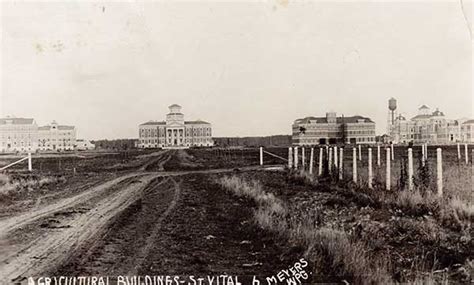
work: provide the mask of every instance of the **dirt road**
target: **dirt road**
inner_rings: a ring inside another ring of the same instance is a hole
[[[74,275],[83,274],[103,274],[112,275],[150,272],[149,259],[151,252],[156,252],[155,244],[157,240],[163,239],[162,228],[165,222],[174,212],[180,200],[182,180],[190,175],[200,175],[202,180],[210,174],[231,172],[235,169],[224,169],[163,172],[163,164],[173,157],[171,153],[165,152],[153,158],[136,172],[127,173],[93,187],[74,196],[58,200],[42,208],[0,220],[0,284],[25,283],[27,277],[50,274]],[[239,171],[255,171],[262,167],[244,167]],[[192,187],[188,184],[187,191],[193,191]],[[215,249],[220,252],[221,246]]]
[[[45,272],[63,262],[79,245],[100,235],[112,218],[125,209],[140,197],[140,193],[156,175],[143,175],[126,175],[103,184],[73,198],[66,199],[41,210],[7,220],[1,223],[2,235],[2,244],[11,246],[2,246],[2,252],[0,262],[0,274],[2,282],[20,281],[26,276],[33,276]]]

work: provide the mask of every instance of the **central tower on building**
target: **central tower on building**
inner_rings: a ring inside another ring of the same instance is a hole
[[[200,147],[206,147],[213,146],[212,134],[211,129],[211,124],[207,122],[199,120],[195,121],[184,121],[184,115],[181,111],[182,107],[176,103],[169,106],[169,112],[166,116],[166,121],[150,121],[139,125],[139,147],[144,148],[177,148]]]

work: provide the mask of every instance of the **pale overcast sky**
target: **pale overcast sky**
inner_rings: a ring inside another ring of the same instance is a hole
[[[440,108],[449,118],[474,117],[472,58],[472,42],[468,24],[472,24],[472,1],[354,1],[350,2],[320,1],[242,1],[221,2],[194,1],[190,2],[58,2],[2,3],[1,23],[2,41],[0,116],[34,117],[40,126],[53,120],[78,127],[78,137],[91,139],[110,138],[137,138],[139,124],[151,120],[164,120],[168,105],[175,103],[182,105],[186,120],[202,119],[213,123],[213,136],[232,136],[290,134],[292,121],[303,116],[323,116],[330,110],[348,116],[357,114],[370,117],[376,122],[379,135],[386,131],[387,101],[391,96],[398,99],[400,112],[411,118],[421,104]]]

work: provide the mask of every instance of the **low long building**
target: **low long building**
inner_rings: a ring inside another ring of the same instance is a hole
[[[336,112],[328,112],[325,117],[308,117],[295,120],[292,126],[292,141],[293,145],[310,145],[333,144],[366,144],[375,143],[375,123],[369,118],[361,116],[343,117],[344,116],[337,117]]]
[[[193,121],[185,121],[183,112],[181,114],[181,106],[174,104],[168,107],[170,111],[166,116],[166,121],[150,121],[139,125],[139,137],[138,148],[178,148],[201,147],[208,147],[213,146],[212,133],[212,127],[210,123],[201,120]]]
[[[0,118],[0,152],[33,152],[38,150],[43,151],[55,151],[74,150],[76,143],[76,130],[74,126],[58,125],[54,120],[51,125],[43,126],[38,126],[33,118],[25,118],[8,117],[4,118]]]

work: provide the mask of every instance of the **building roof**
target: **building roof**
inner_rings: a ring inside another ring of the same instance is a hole
[[[427,115],[423,114],[419,114],[421,115],[417,115],[411,118],[411,120],[423,119],[427,119],[432,117],[434,115],[426,114]]]
[[[177,107],[181,108],[181,106],[177,104],[173,104],[169,106],[169,108],[173,108]]]
[[[149,121],[141,124],[140,125],[140,126],[149,125],[164,125],[167,123],[163,121]]]
[[[472,120],[465,121],[463,124],[474,124],[474,119],[470,119]]]
[[[357,115],[349,117],[337,117],[336,119],[336,123],[340,124],[341,123],[357,123],[360,121],[358,120],[363,120],[364,123],[373,123],[373,121],[369,118]],[[328,123],[327,118],[328,117],[317,117],[309,116],[311,117],[306,117],[301,119],[297,119],[294,123],[302,123],[307,124],[311,122],[309,121],[315,121],[320,124],[324,124]]]
[[[197,121],[185,121],[185,124],[211,124],[205,121],[199,120],[195,120]]]
[[[424,109],[428,109],[430,108],[425,105],[423,105],[418,109],[420,110]]]
[[[58,125],[57,124],[57,129],[60,130],[74,130],[75,128],[74,126]],[[38,130],[49,130],[51,129],[51,125],[46,125],[48,126],[42,126],[38,127]]]
[[[24,124],[22,125],[30,125],[34,124],[34,119],[32,118],[18,118],[9,117],[5,118],[0,118],[0,124],[7,124],[7,121],[10,121],[12,125],[13,124],[18,125]]]

